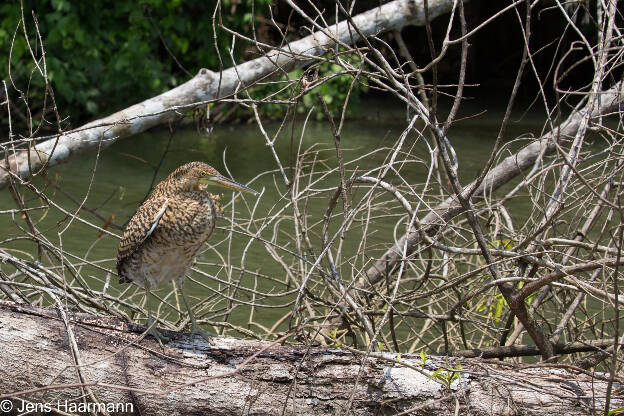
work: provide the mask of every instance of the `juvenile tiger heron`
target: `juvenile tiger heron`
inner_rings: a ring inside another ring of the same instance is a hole
[[[157,184],[151,194],[137,210],[125,227],[118,251],[116,266],[120,283],[133,282],[145,289],[148,314],[148,333],[154,337],[161,343],[169,340],[156,329],[152,316],[150,302],[150,291],[163,281],[175,281],[180,290],[192,324],[191,335],[198,334],[211,343],[211,335],[200,328],[197,323],[188,299],[184,291],[185,276],[194,262],[202,246],[210,237],[215,226],[217,210],[213,196],[207,189],[209,185],[216,185],[238,191],[258,194],[255,190],[225,177],[207,163],[195,161],[181,166],[175,170],[163,181]]]

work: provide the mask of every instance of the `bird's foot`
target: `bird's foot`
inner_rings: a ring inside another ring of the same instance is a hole
[[[160,333],[152,322],[148,326],[148,331],[147,329],[146,335],[150,335],[156,339],[162,347],[164,342],[165,343],[170,342],[170,338]]]
[[[208,344],[213,345],[215,344],[213,339],[211,339],[216,337],[215,333],[214,335],[202,329],[197,325],[193,325],[191,331],[191,337],[194,335],[198,335],[202,337]]]

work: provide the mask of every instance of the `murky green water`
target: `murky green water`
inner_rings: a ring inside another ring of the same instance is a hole
[[[259,174],[277,169],[274,157],[255,124],[231,126],[216,126],[210,135],[199,135],[192,126],[173,135],[161,130],[120,141],[99,154],[89,153],[50,169],[49,176],[77,200],[107,219],[114,215],[113,224],[123,225],[144,198],[155,175],[155,167],[162,163],[155,177],[158,182],[179,165],[192,160],[204,160],[224,173],[264,193],[255,211],[255,219],[278,213],[284,221],[273,220],[261,236],[268,240],[276,233],[276,243],[291,251],[297,251],[292,242],[292,209],[288,208],[280,214],[278,209],[284,205],[287,188],[278,172]],[[218,321],[226,318],[239,325],[246,325],[250,311],[245,305],[220,305],[215,313],[211,312],[211,300],[223,293],[240,300],[268,305],[283,305],[283,308],[262,308],[255,312],[254,319],[269,327],[289,310],[294,295],[266,297],[236,287],[235,281],[242,278],[242,285],[266,293],[284,291],[284,287],[269,279],[255,277],[248,273],[240,275],[241,254],[246,248],[245,269],[279,280],[285,280],[283,267],[270,258],[266,248],[238,228],[230,241],[228,234],[229,221],[221,219],[210,243],[217,248],[222,258],[209,249],[200,261],[212,265],[200,266],[218,280],[193,275],[206,286],[191,283],[187,286],[190,294],[205,306],[204,317]],[[127,288],[117,285],[114,269],[118,239],[104,234],[98,239],[98,231],[54,209],[32,212],[32,217],[39,231],[53,244],[111,271],[109,292],[116,295]],[[389,151],[380,149],[392,147],[406,125],[403,110],[397,109],[383,117],[369,109],[370,116],[363,120],[347,121],[342,134],[345,161],[357,161],[348,164],[348,176],[354,171],[360,174],[375,168],[384,162]],[[498,131],[499,116],[483,116],[461,122],[452,130],[451,137],[459,158],[463,184],[476,177],[488,155]],[[301,149],[326,149],[316,154],[316,169],[336,166],[336,155],[330,129],[326,122],[310,121],[299,144],[303,120],[298,120],[294,128],[287,127],[275,143],[276,153],[289,174],[292,154]],[[400,228],[395,229],[396,216],[374,220],[375,229],[355,228],[344,241],[345,252],[355,252],[365,235],[372,257],[387,248]],[[423,182],[429,163],[429,151],[422,141],[413,136],[406,141],[402,176],[417,187]],[[26,226],[20,216],[0,215],[0,246],[36,257],[36,245],[26,240],[6,241],[24,234],[17,228]],[[339,180],[335,172],[312,187],[319,192],[305,206],[311,224],[321,221],[330,197]],[[76,202],[38,179],[35,184],[41,189],[47,186],[46,194],[70,212],[77,212]],[[536,118],[527,117],[509,128],[506,136],[510,139],[539,129]],[[80,271],[96,289],[103,288],[107,273],[90,265]],[[235,200],[235,215],[248,218],[256,197]],[[7,191],[0,192],[0,210],[15,208],[15,204]],[[81,210],[80,217],[102,227],[104,220]],[[44,205],[28,191],[23,191],[29,207]],[[123,297],[139,302],[141,292],[132,288]],[[318,251],[320,238],[318,225],[310,238]],[[366,193],[363,188],[352,191],[354,203]],[[288,264],[296,260],[286,252],[278,250]],[[226,192],[223,197],[224,204],[230,202],[232,196]],[[172,317],[165,306],[161,312],[166,319]],[[334,220],[330,229],[331,236],[340,220]],[[333,214],[340,214],[342,207],[339,202]],[[277,124],[267,125],[269,132],[276,130]],[[522,212],[524,202],[518,202],[517,209]],[[258,221],[250,231],[255,231],[262,221]],[[118,236],[122,231],[109,227]],[[165,297],[169,290],[163,289],[160,294]],[[360,160],[360,156],[378,151]],[[175,304],[175,296],[166,299]],[[231,209],[226,207],[226,215],[231,215]],[[394,181],[391,173],[387,180]]]

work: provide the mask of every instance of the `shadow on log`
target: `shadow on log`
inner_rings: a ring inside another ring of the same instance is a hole
[[[263,342],[218,337],[214,346],[180,333],[166,332],[174,340],[162,348],[152,339],[138,340],[143,327],[116,319],[66,312],[56,308],[42,308],[0,302],[0,346],[2,353],[0,364],[0,405],[5,412],[12,404],[12,414],[25,407],[45,413],[56,408],[61,414],[88,410],[95,414],[190,415],[332,415],[336,414],[369,415],[449,415],[459,409],[459,414],[484,415],[550,415],[554,414],[579,415],[602,413],[607,385],[606,377],[593,376],[556,366],[523,366],[477,359],[430,357],[423,369],[417,356],[386,354],[365,357],[346,350],[285,346]],[[429,376],[440,367],[443,375],[450,376],[461,364],[461,374],[447,387]],[[611,400],[612,408],[624,405],[622,394],[616,392]],[[614,391],[622,391],[617,382]]]

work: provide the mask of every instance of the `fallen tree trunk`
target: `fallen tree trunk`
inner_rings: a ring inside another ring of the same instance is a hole
[[[575,136],[587,109],[584,107],[576,111],[573,111],[567,119],[554,129],[520,150],[516,153],[505,158],[488,172],[484,179],[470,196],[472,204],[489,196],[495,191],[529,169],[542,158],[555,152],[556,148],[555,143]],[[404,248],[408,257],[417,250],[421,242],[421,231],[432,236],[450,220],[464,211],[456,196],[451,196],[435,207],[420,221],[421,229],[411,228],[409,232],[398,239],[366,272],[357,282],[356,287],[361,288],[366,288],[384,279],[386,275],[393,273],[401,262],[405,260],[402,255]],[[593,106],[591,120],[605,116],[619,108],[623,99],[622,91],[623,85],[621,81],[600,94],[601,99],[597,105]],[[466,191],[472,188],[473,182],[464,187],[464,197],[467,197]]]
[[[396,0],[353,17],[352,21],[358,28],[359,34],[349,21],[343,21],[272,51],[263,56],[217,73],[204,69],[187,82],[167,92],[58,136],[46,140],[27,150],[22,149],[13,154],[0,156],[0,188],[5,187],[10,183],[10,172],[22,178],[27,178],[45,166],[56,165],[84,152],[109,146],[119,139],[136,134],[179,117],[180,113],[215,100],[226,97],[270,76],[307,66],[339,44],[352,44],[360,40],[359,32],[364,36],[375,35],[382,31],[396,30],[408,25],[425,25],[424,0]],[[428,0],[429,19],[433,19],[451,10],[454,1],[448,0]]]
[[[41,308],[0,302],[0,344],[3,353],[0,362],[0,410],[32,408],[45,410],[46,405],[63,412],[75,410],[108,411],[112,414],[183,415],[199,414],[222,415],[236,414],[275,415],[393,414],[434,415],[451,415],[458,405],[460,414],[584,415],[603,410],[607,382],[603,379],[554,367],[522,366],[476,359],[452,359],[448,361],[432,356],[423,367],[416,356],[404,356],[399,359],[392,353],[366,357],[345,350],[285,346],[263,342],[218,338],[212,347],[198,339],[191,340],[187,335],[168,332],[174,339],[162,349],[152,338],[137,342],[139,327],[116,319],[64,312],[55,308]],[[461,374],[447,387],[439,381],[451,376],[461,363]],[[612,397],[612,408],[624,405],[624,397]],[[446,368],[436,378],[429,377],[439,368]],[[87,404],[80,402],[81,397],[87,398]]]

